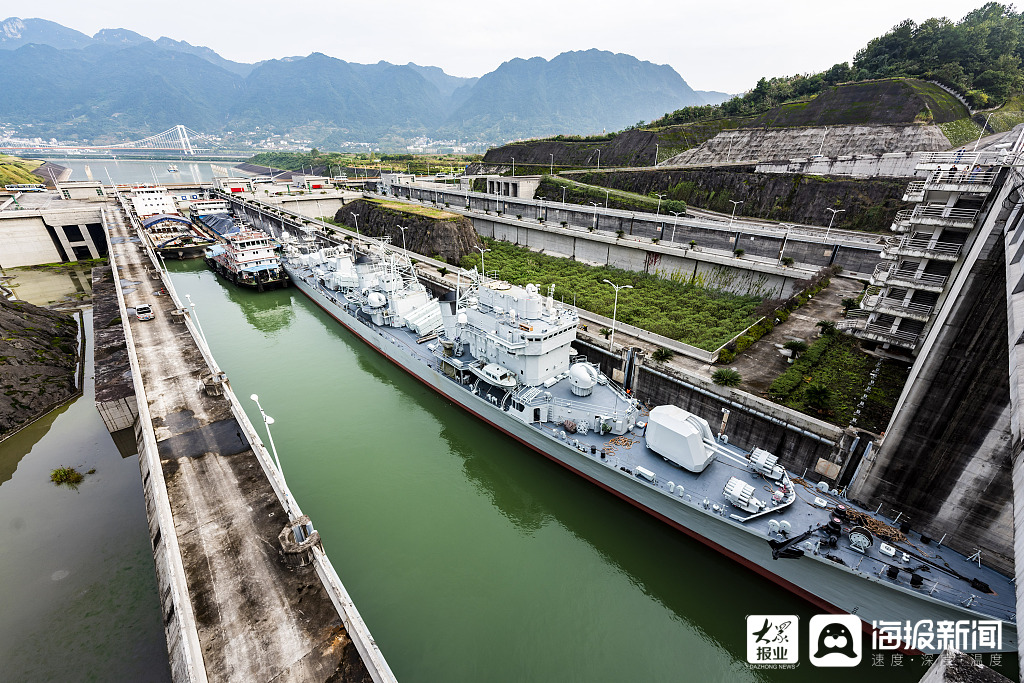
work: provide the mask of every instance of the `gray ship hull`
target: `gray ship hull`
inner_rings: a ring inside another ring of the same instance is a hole
[[[432,389],[516,440],[633,505],[740,563],[804,599],[827,613],[849,613],[859,616],[866,630],[870,630],[874,621],[902,621],[976,620],[987,618],[974,610],[958,607],[923,594],[888,582],[853,567],[843,566],[809,553],[798,559],[773,559],[767,535],[654,487],[635,477],[626,475],[597,456],[583,454],[536,428],[517,419],[455,383],[433,366],[413,355],[403,344],[350,314],[340,301],[294,272],[288,272],[293,282],[312,301],[356,336]],[[1000,651],[1015,652],[1017,648],[1016,624],[1003,621]],[[744,615],[736,615],[738,624]]]

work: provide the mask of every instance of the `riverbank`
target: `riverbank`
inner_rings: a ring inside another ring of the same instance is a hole
[[[0,440],[7,438],[23,426],[39,418],[81,392],[79,339],[80,327],[75,318],[68,314],[50,310],[25,302],[0,297],[0,433]]]

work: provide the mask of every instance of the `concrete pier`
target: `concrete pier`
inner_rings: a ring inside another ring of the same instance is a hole
[[[392,681],[396,680],[327,558],[312,525],[299,508],[204,342],[201,331],[177,298],[169,281],[162,280],[155,262],[119,209],[109,206],[105,210],[111,262],[139,410],[135,428],[173,677],[175,681]],[[155,320],[140,322],[133,307],[144,302],[154,307]]]

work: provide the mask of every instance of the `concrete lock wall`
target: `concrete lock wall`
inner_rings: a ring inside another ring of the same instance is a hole
[[[816,480],[813,470],[820,458],[837,463],[845,471],[851,465],[849,453],[841,452],[844,433],[840,428],[745,393],[715,386],[707,378],[674,376],[666,369],[644,360],[634,364],[631,385],[634,395],[650,408],[660,405],[675,405],[706,419],[716,434],[720,429],[724,408],[730,411],[725,432],[730,443],[746,450],[761,447],[774,453],[792,474],[801,475],[807,469],[812,479]],[[573,347],[592,362],[597,363],[604,374],[613,378],[622,371],[623,358],[578,338]]]
[[[15,267],[60,262],[62,258],[48,232],[42,216],[34,215],[0,220],[0,267]]]
[[[505,241],[543,253],[572,259],[592,265],[607,266],[655,275],[666,279],[693,282],[703,287],[739,294],[773,298],[789,297],[797,292],[797,282],[810,276],[812,272],[769,267],[762,263],[674,247],[617,240],[613,237],[594,233],[573,233],[561,228],[544,225],[471,216],[475,229],[482,236]],[[865,256],[869,272],[878,260],[877,256]]]
[[[876,155],[862,154],[817,158],[801,158],[770,161],[757,164],[754,172],[763,173],[799,173],[821,175],[845,175],[861,177],[900,177],[911,178],[919,174],[916,167],[923,152],[895,152]]]
[[[731,254],[737,248],[743,248],[746,260],[739,260],[732,265],[739,268],[752,268],[750,257],[776,263],[785,239],[785,255],[794,258],[797,264],[815,269],[835,264],[853,273],[871,273],[880,259],[881,244],[886,235],[865,233],[861,245],[838,239],[824,242],[793,234],[787,237],[781,229],[753,229],[739,221],[730,226],[727,221],[705,221],[597,208],[597,217],[593,207],[483,195],[471,192],[467,202],[472,211],[467,211],[466,192],[450,192],[404,185],[391,187],[396,196],[417,201],[436,201],[449,204],[449,209],[466,214],[473,220],[479,234],[591,263],[613,265],[607,256],[600,257],[592,249],[580,253],[579,244],[588,239],[604,244],[604,239],[621,229],[623,236],[620,245],[657,252],[659,248],[672,244],[687,248],[692,240],[698,251],[715,250]],[[576,241],[572,252],[567,244],[550,239],[550,246],[540,246],[521,230],[551,232],[564,227],[571,229]],[[659,238],[660,245],[638,240]],[[478,210],[494,213],[490,218],[480,216]],[[648,272],[644,267],[632,269]]]

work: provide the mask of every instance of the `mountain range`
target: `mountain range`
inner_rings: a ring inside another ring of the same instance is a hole
[[[719,102],[729,97],[723,93],[693,91],[673,68],[598,49],[560,54],[552,59],[513,59],[479,78],[455,77],[433,66],[352,63],[318,53],[248,64],[227,60],[209,48],[163,37],[155,41],[127,29],[102,29],[92,37],[49,20],[9,18],[0,23],[0,122],[14,126],[23,135],[85,140],[117,140],[156,133],[180,123],[198,131],[229,136],[251,131],[304,137],[319,145],[340,148],[353,141],[397,145],[418,135],[481,144],[556,134],[588,134],[617,130],[689,105]]]

